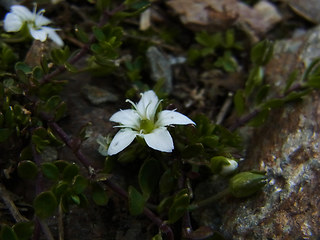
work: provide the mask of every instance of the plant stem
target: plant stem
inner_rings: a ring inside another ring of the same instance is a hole
[[[41,221],[38,217],[37,219],[38,221],[41,227],[41,228],[45,235],[47,239],[48,240],[54,240],[53,236],[47,224],[48,223],[45,223],[42,219]]]
[[[239,119],[233,124],[228,128],[231,131],[233,131],[242,126],[243,126],[256,116],[261,112],[261,109],[256,109],[254,110],[246,115],[245,115]]]
[[[18,224],[20,222],[24,222],[28,221],[28,219],[21,215],[19,211],[12,200],[8,192],[5,187],[5,186],[0,183],[0,194],[1,198],[6,206],[9,210],[12,216]]]
[[[208,198],[198,202],[194,203],[189,206],[188,210],[191,211],[201,208],[213,203],[222,198],[230,194],[230,192],[228,188]]]

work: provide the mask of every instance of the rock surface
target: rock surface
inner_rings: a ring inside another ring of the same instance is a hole
[[[231,199],[227,209],[221,209],[222,223],[220,229],[227,238],[234,239],[320,239],[320,194],[319,190],[320,182],[320,120],[320,91],[315,91],[301,102],[292,104],[280,110],[272,112],[270,119],[263,127],[255,130],[251,142],[245,162],[242,170],[254,169],[266,171],[270,181],[260,194],[248,199]],[[268,81],[276,88],[281,85],[288,75],[295,69],[304,70],[311,60],[320,56],[320,28],[318,27],[299,38],[278,42],[275,48],[276,52],[267,69]]]

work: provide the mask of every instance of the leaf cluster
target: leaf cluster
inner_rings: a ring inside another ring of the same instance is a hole
[[[271,60],[273,53],[273,43],[267,40],[257,43],[251,50],[251,58],[252,66],[249,72],[247,80],[244,89],[238,89],[234,96],[234,104],[237,114],[240,116],[247,114],[253,116],[248,119],[251,126],[259,126],[265,122],[268,117],[271,110],[282,106],[287,103],[299,100],[313,89],[318,87],[316,82],[319,82],[319,68],[317,65],[319,61],[315,60],[306,70],[304,74],[300,80],[298,80],[298,72],[296,71],[292,72],[288,78],[284,87],[280,90],[280,94],[275,94],[272,90],[270,84],[265,83],[264,66]]]
[[[208,59],[208,62],[204,62],[205,68],[217,68],[222,69],[227,72],[234,72],[237,70],[238,66],[237,60],[234,56],[235,51],[243,50],[242,44],[235,39],[235,32],[232,28],[223,33],[221,32],[210,34],[204,31],[196,33],[195,39],[199,46],[198,48],[193,47],[189,49],[188,54],[188,61],[193,64],[201,59]],[[213,64],[209,63],[213,61]]]

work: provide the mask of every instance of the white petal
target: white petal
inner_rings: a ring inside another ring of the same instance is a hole
[[[19,17],[21,20],[26,21],[33,21],[34,19],[34,15],[29,9],[24,6],[20,5],[15,5],[11,7],[11,12]]]
[[[143,93],[141,98],[137,105],[137,110],[140,114],[148,119],[152,120],[153,116],[155,113],[158,106],[159,101],[157,96],[154,91],[150,90],[148,91]]]
[[[173,124],[183,125],[192,124],[196,125],[195,124],[193,121],[184,115],[180,113],[174,111],[168,110],[164,110],[160,112],[157,114],[158,119],[156,123],[156,126],[167,126]]]
[[[166,128],[157,128],[159,129],[155,129],[152,133],[146,134],[141,136],[145,137],[144,138],[148,146],[156,150],[158,150],[164,152],[173,152],[171,151],[175,148],[174,147],[172,138],[170,134]]]
[[[48,35],[49,38],[59,46],[63,46],[64,44],[64,43],[60,37],[56,32],[57,29],[56,29],[49,27],[42,27],[42,29],[46,31]]]
[[[4,20],[4,30],[8,32],[16,32],[20,30],[23,25],[23,21],[16,15],[12,13],[7,13]]]
[[[229,163],[231,164],[227,165],[223,165],[221,170],[220,174],[225,175],[226,175],[232,172],[236,169],[237,169],[238,165],[238,163],[234,160],[229,160]]]
[[[121,110],[115,113],[111,116],[110,121],[119,123],[127,127],[135,129],[138,129],[140,124],[140,118],[136,111],[131,109],[126,109],[128,110]]]
[[[44,42],[47,38],[47,33],[46,31],[42,29],[36,30],[31,26],[29,24],[29,29],[30,33],[34,39],[39,40],[42,42]]]
[[[137,134],[137,132],[127,128],[125,129],[121,129],[114,137],[110,144],[110,145],[108,149],[108,155],[113,155],[118,153],[124,149],[132,143]]]
[[[44,25],[47,25],[52,22],[47,18],[42,15],[37,15],[35,19],[35,25],[38,27],[40,27]]]

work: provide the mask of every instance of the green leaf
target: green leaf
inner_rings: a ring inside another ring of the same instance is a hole
[[[24,148],[23,149],[20,154],[20,160],[25,160],[32,159],[33,157],[32,153],[32,149],[31,146],[28,146]]]
[[[79,167],[75,164],[74,163],[69,165],[63,170],[63,179],[67,181],[72,181],[73,178],[77,175],[79,171]]]
[[[9,226],[5,225],[3,225],[1,229],[0,239],[3,240],[19,240],[17,236],[13,230]]]
[[[61,104],[62,100],[60,96],[56,95],[51,97],[50,97],[45,104],[45,110],[49,112],[53,111]]]
[[[160,176],[160,166],[157,160],[153,159],[152,159],[145,161],[143,165],[141,167],[138,174],[139,184],[143,194],[147,199],[158,184]]]
[[[101,28],[95,27],[93,27],[93,33],[95,37],[98,41],[106,41],[106,37],[104,33]]]
[[[249,76],[246,82],[245,91],[245,96],[249,96],[251,94],[255,87],[257,87],[261,85],[263,81],[264,73],[264,69],[260,66],[256,66],[250,70]]]
[[[78,195],[73,195],[75,194],[71,195],[71,198],[74,203],[78,205],[80,205],[80,199]]]
[[[235,58],[233,58],[230,51],[226,51],[223,56],[219,57],[218,58],[214,63],[214,66],[220,68],[221,68],[227,72],[234,72],[236,71],[238,67],[238,63],[236,62]]]
[[[304,90],[299,92],[292,92],[287,95],[283,100],[285,101],[283,102],[290,102],[299,100],[304,96],[308,94],[313,90],[309,88],[308,88]]]
[[[5,141],[9,138],[12,133],[12,130],[8,128],[1,128],[0,131],[0,142],[4,142]]]
[[[267,40],[265,40],[256,44],[251,50],[251,60],[254,64],[262,66],[267,64],[271,58],[273,54],[273,49],[274,45],[271,41]]]
[[[172,170],[169,168],[163,173],[160,179],[159,184],[160,193],[161,195],[169,193],[174,189],[176,181],[176,179],[174,175]]]
[[[49,179],[53,180],[57,180],[59,177],[59,170],[57,166],[53,163],[43,163],[41,166],[41,168],[43,175]]]
[[[138,9],[145,8],[145,7],[150,5],[150,1],[146,0],[126,0],[125,3],[128,7],[135,9]]]
[[[99,134],[96,141],[97,142],[99,146],[98,151],[102,156],[108,156],[108,147],[111,141],[111,137],[109,135],[106,137],[103,136]]]
[[[58,204],[56,198],[52,192],[50,191],[40,193],[34,200],[33,205],[35,212],[38,217],[43,219],[52,216],[55,212]]]
[[[68,46],[66,46],[62,49],[63,48],[57,48],[52,50],[51,53],[51,57],[54,63],[58,65],[62,65],[67,61],[70,56],[70,50]]]
[[[75,29],[75,33],[77,37],[80,41],[84,43],[88,43],[89,42],[89,38],[88,36],[82,28],[76,25]]]
[[[294,82],[295,80],[296,82],[299,72],[296,68],[292,73],[291,72],[286,82],[286,85],[284,89],[283,88],[283,93],[286,93],[290,88]]]
[[[257,91],[256,97],[255,98],[255,102],[256,104],[260,104],[268,95],[270,89],[270,85],[266,84],[264,85],[262,85]]]
[[[174,196],[170,196],[163,198],[157,207],[157,212],[159,213],[163,213],[169,209],[173,202],[174,198]]]
[[[118,20],[119,21],[125,18],[133,17],[137,16],[144,11],[150,6],[150,3],[146,3],[148,4],[140,4],[142,5],[137,4],[136,7],[133,8],[135,11],[128,12],[120,11],[114,14],[113,18]],[[134,6],[133,4],[132,6]],[[140,8],[138,8],[139,6]]]
[[[33,70],[32,74],[35,80],[38,82],[43,78],[44,74],[43,69],[38,66],[36,66]]]
[[[104,12],[106,8],[110,6],[111,2],[111,0],[87,0],[94,3],[96,3],[96,6],[99,11],[100,12]]]
[[[3,127],[5,117],[4,119],[4,116],[2,112],[0,112],[0,113],[0,127]],[[0,135],[0,140],[1,138],[1,133]]]
[[[138,154],[137,153],[137,149],[132,145],[131,147],[127,148],[127,150],[122,152],[121,151],[117,160],[121,163],[127,163],[132,162],[137,159]]]
[[[60,172],[63,172],[66,167],[72,164],[70,164],[70,163],[64,160],[56,160],[58,161],[54,161],[55,166],[56,165]]]
[[[31,238],[34,230],[34,223],[32,222],[22,222],[15,224],[13,227],[13,229],[17,236],[19,240],[27,240]]]
[[[83,207],[88,207],[89,203],[88,199],[87,198],[84,194],[79,194],[77,195],[79,198],[80,202],[79,206],[85,208]]]
[[[161,233],[156,234],[155,236],[153,236],[151,240],[163,240]]]
[[[179,193],[178,192],[174,198],[172,206],[170,207],[168,215],[169,219],[170,220],[168,220],[170,224],[174,223],[178,220],[184,215],[188,208],[190,202],[190,198],[187,189],[182,189]]]
[[[267,183],[267,179],[265,175],[256,173],[248,172],[242,172],[237,174],[230,179],[230,183],[229,188],[232,195],[239,198],[246,197],[250,196],[258,191]]]
[[[50,141],[46,139],[41,138],[39,135],[32,135],[32,143],[35,144],[37,151],[40,152],[46,147],[50,145]]]
[[[31,74],[32,72],[32,68],[30,66],[23,62],[17,62],[15,65],[15,70],[18,71],[20,70],[21,71],[26,74]]]
[[[230,174],[231,172],[232,174],[237,167],[236,161],[230,158],[228,158],[224,156],[215,156],[210,159],[210,163],[209,166],[211,170],[214,174],[220,174],[225,176]],[[234,163],[236,164],[233,164]]]
[[[13,79],[10,78],[8,79],[3,80],[4,89],[5,88],[6,88],[12,92],[14,94],[22,94],[23,92],[23,91]]]
[[[130,214],[134,216],[141,214],[143,212],[145,203],[145,199],[143,195],[139,192],[133,186],[129,186],[128,193],[128,201]]]
[[[18,104],[15,104],[13,108],[13,111],[16,119],[19,124],[23,125],[27,125],[31,120],[30,118],[31,112],[30,112],[22,106]]]
[[[72,73],[74,73],[78,72],[78,71],[77,67],[76,67],[70,63],[69,62],[65,62],[64,65],[67,70]]]
[[[280,99],[274,98],[276,99],[271,99],[266,102],[262,105],[262,109],[270,110],[275,108],[282,107],[285,102],[285,100],[284,99]]]
[[[211,49],[211,53],[214,53],[214,49],[218,46],[223,42],[222,38],[222,34],[220,32],[215,34],[211,35],[204,31],[201,32],[196,34],[195,40],[200,44]]]
[[[225,34],[225,42],[223,42],[224,47],[227,48],[232,48],[235,42],[234,30],[232,29],[228,29]]]
[[[248,125],[256,127],[261,126],[267,119],[269,115],[270,109],[265,109],[261,111],[248,123]]]
[[[239,89],[234,96],[234,102],[235,108],[237,112],[238,115],[242,115],[244,113],[245,109],[245,104],[244,91],[241,89]]]
[[[313,73],[315,67],[317,67],[317,66],[320,62],[320,58],[316,58],[316,60],[315,58],[307,68],[304,73],[302,78],[302,82],[303,81],[309,80],[308,79],[311,73],[312,76],[312,71]]]
[[[94,183],[93,185],[92,183],[92,195],[91,195],[93,200],[97,205],[102,206],[104,206],[108,204],[109,198],[106,192],[98,183]]]
[[[84,177],[80,175],[79,175],[74,178],[73,187],[72,185],[73,190],[76,194],[80,194],[87,188],[88,184],[88,180]]]
[[[182,157],[188,159],[195,157],[204,152],[204,147],[202,143],[196,143],[188,145],[183,149],[182,153]]]
[[[61,118],[65,116],[67,109],[67,104],[65,102],[61,102],[57,108],[56,107],[54,119],[55,121],[59,121]]]
[[[36,164],[32,161],[28,160],[24,160],[24,161],[19,162],[17,171],[20,178],[21,177],[23,179],[33,179],[37,177],[38,172],[38,168]]]
[[[64,181],[60,181],[53,189],[53,190],[54,195],[55,193],[56,199],[60,200],[63,195],[67,194],[69,190],[68,191],[69,186],[67,182]]]

